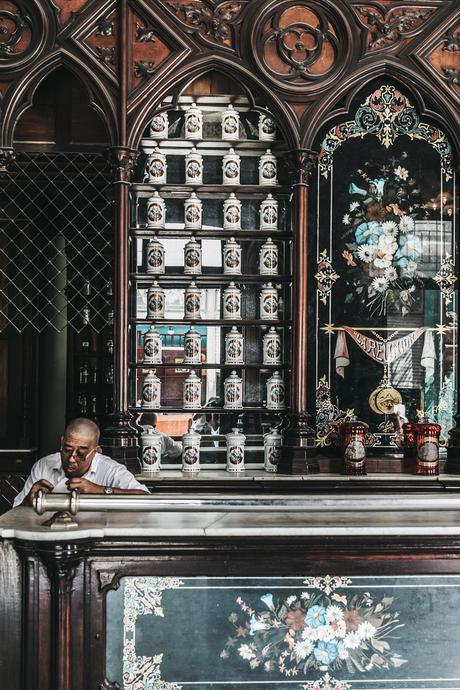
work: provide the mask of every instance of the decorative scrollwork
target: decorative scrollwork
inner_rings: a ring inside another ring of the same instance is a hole
[[[135,62],[135,67],[134,72],[136,77],[143,79],[147,78],[153,75],[156,69],[155,61],[141,60]]]
[[[351,138],[363,137],[368,134],[374,134],[385,147],[389,148],[399,136],[406,135],[412,138],[424,140],[439,153],[441,160],[441,167],[446,179],[449,180],[453,174],[452,148],[444,132],[428,123],[421,122],[418,114],[405,95],[392,85],[382,84],[379,88],[369,95],[358,109],[353,120],[343,122],[330,129],[322,143],[319,159],[319,164],[322,175],[327,178],[332,165],[334,152],[345,141]]]
[[[356,5],[355,10],[361,25],[368,35],[366,50],[370,52],[395,46],[407,36],[411,36],[418,32],[436,9],[432,7],[393,7],[386,11],[378,7],[367,5]]]
[[[165,0],[165,3],[176,16],[189,27],[193,28],[204,38],[212,42],[229,45],[233,45],[234,33],[234,23],[238,18],[247,2],[247,0],[242,0],[218,2],[213,2],[210,0],[199,0],[192,3],[182,4],[174,0]]]
[[[320,254],[317,266],[317,272],[315,275],[317,282],[317,289],[320,301],[326,305],[330,296],[330,294],[335,282],[341,277],[334,269],[325,248]]]
[[[453,256],[447,255],[441,259],[441,267],[433,279],[436,282],[444,297],[446,305],[450,304],[452,300],[455,286],[457,279],[456,271]]]
[[[11,56],[15,53],[15,48],[19,43],[23,37],[24,31],[27,27],[31,28],[31,20],[30,16],[23,14],[19,9],[15,12],[4,10],[0,10],[0,58],[7,58]]]
[[[115,65],[115,47],[110,47],[96,46],[95,48],[98,58],[103,64],[110,65]]]
[[[329,28],[329,22],[323,11],[318,6],[314,12],[317,18],[317,24],[302,22],[297,22],[287,26],[283,26],[283,11],[277,11],[273,16],[270,30],[265,33],[262,38],[262,45],[266,55],[266,61],[269,62],[269,50],[275,44],[278,57],[289,67],[288,73],[278,72],[278,75],[289,81],[299,79],[317,79],[324,76],[332,67],[337,57],[338,51],[338,38]],[[333,58],[328,69],[322,70],[320,74],[312,73],[312,67],[320,60],[328,43],[333,53]],[[273,63],[272,70],[276,71]]]
[[[136,42],[155,42],[156,38],[153,30],[149,28],[138,23],[136,23]]]

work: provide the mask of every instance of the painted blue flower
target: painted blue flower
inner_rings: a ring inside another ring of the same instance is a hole
[[[257,619],[254,614],[253,614],[250,619],[250,627],[249,634],[253,636],[257,632],[262,630],[266,630],[269,628],[268,624],[264,622]]]
[[[359,244],[366,244],[374,245],[378,243],[379,238],[382,233],[381,225],[378,221],[372,220],[374,221],[365,222],[361,223],[356,229],[355,234],[356,242]]]
[[[353,183],[350,183],[349,188],[349,190],[348,190],[350,194],[358,194],[363,196],[367,196],[367,191],[359,187]]]
[[[316,660],[323,664],[329,665],[334,662],[338,655],[338,649],[336,644],[322,641],[320,641],[313,651]]]
[[[269,593],[262,595],[260,598],[265,604],[269,609],[274,610],[273,595],[270,593]]]
[[[310,608],[309,608],[305,617],[305,621],[310,628],[316,628],[322,625],[326,625],[326,609],[320,605],[316,605]]]
[[[413,234],[400,234],[398,239],[399,247],[395,255],[395,258],[399,266],[404,267],[405,262],[401,263],[397,260],[404,260],[402,259],[413,260],[418,259],[422,252],[422,246],[420,238]]]
[[[380,199],[383,196],[384,186],[387,181],[387,178],[376,178],[370,181],[375,186],[377,194],[377,195]]]

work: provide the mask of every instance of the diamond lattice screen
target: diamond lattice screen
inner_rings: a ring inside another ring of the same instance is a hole
[[[113,243],[111,190],[108,166],[103,154],[81,153],[20,153],[0,180],[0,331],[12,326],[19,332],[30,326],[38,332],[51,328],[61,331],[68,326],[78,332],[85,326],[85,313],[94,329],[100,331],[107,322],[112,305],[112,289]]]

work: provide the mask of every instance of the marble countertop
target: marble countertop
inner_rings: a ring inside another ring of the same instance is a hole
[[[253,503],[255,496],[251,497],[252,509],[230,512],[224,508],[205,511],[158,510],[154,512],[122,512],[118,511],[80,512],[76,517],[79,527],[73,530],[52,530],[42,524],[52,513],[40,516],[28,507],[18,507],[0,517],[0,536],[4,539],[18,539],[34,541],[72,541],[80,539],[133,539],[187,537],[229,537],[356,536],[360,537],[405,536],[423,537],[438,536],[460,537],[460,493],[450,493],[440,496],[439,492],[412,495],[380,493],[376,497],[376,509],[372,509],[370,496],[366,496],[367,509],[360,508],[360,496],[316,495],[303,495],[306,508],[287,512],[274,505],[272,509],[258,510]]]

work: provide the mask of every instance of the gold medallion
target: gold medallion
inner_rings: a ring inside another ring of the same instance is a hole
[[[400,392],[387,384],[382,382],[377,389],[371,392],[369,399],[369,405],[373,412],[380,414],[392,414],[394,411],[394,406],[402,403],[402,398]]]

